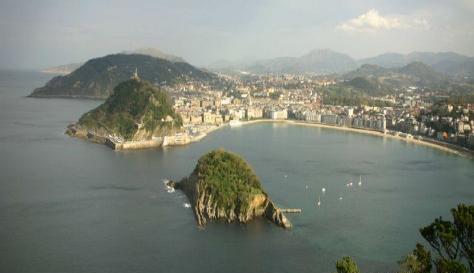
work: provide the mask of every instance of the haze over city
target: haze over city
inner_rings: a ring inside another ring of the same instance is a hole
[[[474,273],[474,0],[77,0],[0,0],[0,273],[156,273],[262,273]]]
[[[24,1],[2,0],[0,4],[0,50],[1,68],[24,69],[36,69],[75,62],[82,62],[92,58],[123,51],[146,47],[154,47],[183,58],[192,64],[204,66],[219,60],[246,61],[285,56],[300,56],[314,49],[326,48],[348,54],[355,58],[364,58],[387,52],[409,53],[415,51],[428,51],[437,52],[452,51],[470,56],[474,55],[474,2],[469,0],[443,1],[371,1],[312,1],[159,1]]]

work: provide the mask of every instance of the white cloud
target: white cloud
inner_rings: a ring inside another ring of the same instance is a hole
[[[413,18],[405,16],[401,16],[389,15],[385,16],[381,15],[376,9],[371,9],[363,14],[355,18],[349,20],[338,25],[337,28],[345,31],[352,32],[371,32],[387,30],[402,29],[426,29],[430,26],[427,20],[422,18]]]

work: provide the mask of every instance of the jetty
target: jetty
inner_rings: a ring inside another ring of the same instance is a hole
[[[284,213],[301,213],[302,211],[302,209],[300,208],[283,208],[285,209],[280,208],[279,210]]]

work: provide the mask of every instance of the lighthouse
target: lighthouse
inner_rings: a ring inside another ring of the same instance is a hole
[[[131,77],[131,79],[138,81],[140,81],[140,79],[138,75],[138,72],[137,67]]]

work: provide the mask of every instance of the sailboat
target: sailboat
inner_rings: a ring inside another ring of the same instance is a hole
[[[358,183],[358,186],[362,186],[361,175]]]
[[[353,185],[352,178],[351,176],[349,183],[346,184],[347,187],[352,187]]]

